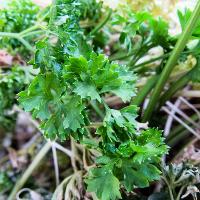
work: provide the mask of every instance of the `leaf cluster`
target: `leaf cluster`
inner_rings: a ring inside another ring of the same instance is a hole
[[[18,33],[34,25],[37,19],[37,15],[39,11],[39,6],[38,6],[31,1],[29,0],[20,0],[20,2],[17,0],[11,0],[1,9],[0,10],[0,32]],[[1,42],[0,48],[9,48],[11,47],[12,49],[16,48],[20,48],[21,44],[17,39],[11,39],[8,37],[3,37],[5,38],[0,38]]]
[[[183,29],[187,26],[186,25],[190,18],[192,14],[192,11],[189,9],[185,9],[183,12],[179,10],[178,9],[178,14],[179,20],[182,30],[185,30]],[[200,37],[200,23],[197,23],[197,24],[193,32],[192,37],[197,39],[198,38]]]
[[[135,86],[136,76],[127,67],[110,61],[105,55],[94,52],[90,43],[90,37],[84,34],[84,30],[80,28],[79,22],[82,18],[81,13],[83,6],[85,7],[84,1],[72,0],[67,0],[63,1],[57,0],[51,9],[49,27],[50,33],[47,37],[36,44],[36,51],[33,65],[40,70],[39,74],[35,77],[27,89],[19,93],[19,101],[25,110],[32,112],[33,116],[42,122],[41,127],[46,138],[64,140],[72,136],[79,142],[83,142],[82,138],[86,138],[90,139],[92,133],[88,134],[88,128],[93,122],[88,111],[91,101],[97,101],[105,111],[105,116],[101,126],[97,128],[93,136],[99,139],[97,146],[91,146],[103,155],[96,160],[96,167],[90,170],[86,183],[88,184],[88,191],[95,192],[101,200],[117,199],[121,197],[120,188],[123,187],[130,192],[133,188],[140,187],[147,187],[151,181],[158,179],[160,172],[158,168],[161,156],[167,152],[167,148],[163,141],[162,134],[159,130],[155,129],[140,130],[136,121],[137,113],[137,107],[132,105],[125,107],[120,110],[112,109],[108,106],[104,100],[106,95],[115,95],[121,98],[125,102],[130,102],[131,98],[135,95]]]
[[[0,195],[2,193],[3,195],[3,193],[11,188],[13,183],[11,182],[8,176],[5,172],[0,172]]]
[[[11,32],[18,33],[28,28],[33,25],[36,19],[37,14],[39,10],[39,7],[31,1],[25,0],[21,0],[20,3],[18,1],[14,0],[12,0],[7,3],[5,7],[0,10],[1,19],[0,20],[0,31],[5,32]]]
[[[13,66],[10,71],[10,69],[1,70],[0,73],[0,117],[1,127],[2,125],[4,126],[0,128],[4,128],[8,129],[12,127],[13,121],[14,119],[15,121],[15,115],[9,113],[15,103],[17,103],[16,96],[20,91],[24,89],[27,84],[29,84],[32,77],[29,72],[30,71],[26,70],[19,66]],[[29,76],[26,75],[30,74],[29,75]]]
[[[121,26],[120,35],[120,41],[129,52],[134,50],[136,46],[134,39],[135,35],[136,36],[141,38],[141,46],[147,45],[148,46],[152,48],[154,46],[159,46],[159,45],[164,48],[170,48],[170,44],[171,40],[170,36],[168,32],[168,23],[166,22],[161,18],[156,19],[156,18],[152,16],[149,12],[133,12],[132,8],[127,7],[123,7],[121,12],[123,13],[115,13],[112,20],[112,24],[115,25]]]

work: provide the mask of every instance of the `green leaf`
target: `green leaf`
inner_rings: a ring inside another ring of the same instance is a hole
[[[10,0],[5,3],[4,2],[0,3],[2,4],[0,11],[0,32],[19,33],[31,27],[36,23],[39,11],[40,11],[40,7],[33,2],[34,1],[24,0]],[[21,56],[26,58],[26,59],[30,57],[32,52],[28,51],[25,46],[23,46],[21,42],[18,39],[14,38],[7,37],[3,37],[2,39],[1,37],[0,48],[3,49],[9,49],[9,51],[14,51]],[[32,45],[34,45],[37,35],[38,34],[35,35],[26,37],[26,41],[30,43]]]
[[[147,164],[149,163],[138,166],[139,170],[142,174],[146,176],[149,182],[156,180],[159,180],[160,178],[161,171],[155,166],[151,164]]]
[[[35,58],[34,65],[36,68],[40,67],[42,71],[48,70],[51,69],[56,73],[59,74],[61,70],[61,67],[59,63],[57,62],[55,57],[51,55],[52,53],[52,48],[47,40],[48,39],[43,39],[45,40],[39,41],[36,44],[37,50],[35,54]]]
[[[13,66],[10,68],[2,68],[0,72],[0,128],[3,130],[7,130],[11,131],[15,125],[15,121],[17,116],[15,112],[10,112],[12,109],[14,104],[17,104],[16,99],[17,93],[18,93],[25,87],[29,84],[32,79],[31,73],[31,69],[27,66],[25,71],[23,67],[17,66]],[[25,106],[28,108],[29,104]]]
[[[85,108],[82,104],[79,98],[75,97],[73,97],[64,105],[66,105],[65,116],[63,123],[64,128],[66,129],[68,128],[75,132],[76,131],[84,125],[84,118],[82,114],[83,109]]]
[[[160,176],[159,176],[161,172],[159,171],[157,167],[152,164],[148,163],[149,162],[142,164],[138,164],[132,161],[133,160],[127,160],[127,159],[122,161],[122,167],[121,165],[122,175],[122,181],[128,192],[130,192],[134,189],[132,188],[141,188],[148,187],[151,181],[159,180]]]
[[[186,26],[186,25],[190,18],[192,14],[192,11],[188,9],[185,9],[184,13],[183,11],[182,13],[179,9],[178,12],[179,22],[180,22],[182,30],[184,30]],[[196,27],[193,32],[192,36],[194,37],[192,38],[199,38],[200,36],[200,23],[197,23]]]
[[[45,75],[38,75],[32,82],[27,90],[19,93],[19,101],[26,111],[31,111],[33,110],[35,114],[34,115],[38,117],[43,117],[40,119],[42,119],[46,118],[49,112],[48,109],[48,102],[52,101],[53,102],[57,102],[59,99],[64,88],[63,89],[57,77],[52,73],[49,73]]]
[[[24,110],[28,112],[28,111],[32,111],[34,109],[39,109],[41,101],[42,101],[43,97],[39,95],[31,96],[27,95],[27,92],[23,91],[18,94],[19,95],[19,99],[18,99],[22,106],[23,106]]]
[[[132,191],[134,187],[138,187],[143,188],[149,186],[149,183],[147,177],[143,174],[138,171],[133,169],[131,166],[127,165],[127,163],[122,166],[123,177],[124,177],[123,183],[127,191],[130,192]]]
[[[191,10],[187,9],[185,9],[184,12],[181,12],[179,9],[177,13],[179,18],[179,22],[180,22],[182,30],[184,30],[184,29],[186,25],[189,20],[189,18],[190,18],[192,13]]]
[[[112,92],[118,96],[124,101],[122,102],[129,102],[133,96],[134,98],[135,94],[136,96],[134,87],[128,84],[122,84],[122,86],[116,89],[110,91]]]
[[[131,105],[126,107],[122,109],[121,108],[121,112],[124,117],[125,118],[131,123],[133,124],[136,123],[136,120],[135,120],[138,115],[137,113],[138,111],[138,107],[134,105]]]
[[[48,105],[49,104],[47,100],[46,101],[42,100],[41,101],[41,105],[39,109],[34,111],[33,114],[34,117],[37,118],[41,119],[42,120],[48,119],[50,116],[50,111]],[[37,106],[33,107],[36,108],[36,107]],[[39,103],[38,104],[39,106]]]
[[[85,99],[89,97],[91,101],[92,100],[99,100],[97,101],[101,102],[101,98],[96,89],[95,86],[90,83],[86,82],[79,82],[75,84],[76,88],[75,86],[74,92],[78,95],[82,97],[81,98]]]
[[[12,183],[11,179],[6,172],[0,171],[0,193],[2,194],[7,191],[11,189],[13,186],[13,181]]]
[[[100,94],[109,93],[113,93],[122,98],[123,102],[130,101],[135,94],[135,83],[136,79],[135,75],[124,67],[116,64],[110,63],[108,59],[103,55],[99,55],[93,52],[90,54],[90,58],[88,61],[85,57],[81,56],[77,58],[73,57],[69,58],[69,64],[65,66],[65,70],[63,71],[63,75],[66,80],[72,84],[75,82],[74,86],[74,91],[83,98],[90,97],[92,100],[97,99],[100,103]]]
[[[190,71],[189,76],[190,80],[195,83],[196,81],[197,83],[200,82],[200,62],[199,64],[200,60],[198,60],[197,65]]]
[[[114,200],[119,199],[121,198],[120,189],[120,183],[118,179],[112,174],[109,169],[103,168],[95,168],[97,169],[92,169],[90,172],[90,176],[86,180],[87,186],[88,184],[87,190],[90,192],[94,192],[96,193],[98,198],[102,200]]]
[[[55,123],[56,125],[56,119],[54,115],[51,115],[51,116],[47,121],[42,123],[41,126],[42,129],[45,130],[44,133],[45,137],[52,139],[55,139],[57,135],[57,129]]]
[[[155,159],[160,159],[160,157],[168,152],[168,148],[164,143],[164,138],[161,137],[161,133],[159,130],[155,129],[148,129],[146,130],[141,132],[141,134],[137,136],[135,141],[131,142],[131,147],[135,154],[133,158],[134,161],[140,163],[140,164],[146,161],[152,161]]]
[[[120,127],[124,127],[125,120],[122,115],[120,111],[112,109],[107,109],[106,115],[104,119],[105,122],[107,123],[111,123],[116,122],[116,124]]]
[[[150,23],[150,29],[152,30],[152,34],[151,38],[152,42],[156,45],[159,45],[165,48],[167,48],[169,45],[169,36],[168,32],[169,26],[168,28],[168,23],[163,20],[160,18],[158,19],[151,19],[149,23]]]
[[[109,164],[111,162],[111,158],[107,156],[101,156],[97,158],[96,161],[97,164]]]

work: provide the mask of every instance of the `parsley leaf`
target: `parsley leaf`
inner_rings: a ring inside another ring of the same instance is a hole
[[[182,13],[179,9],[178,12],[179,22],[180,22],[182,30],[185,30],[183,29],[187,26],[186,25],[190,18],[192,14],[192,11],[189,9],[185,9],[184,13],[183,11]],[[197,23],[196,27],[193,32],[192,36],[195,38],[199,38],[200,36],[200,23]]]
[[[120,188],[120,183],[118,179],[112,174],[109,169],[105,168],[97,168],[90,171],[91,174],[89,178],[85,180],[88,185],[88,191],[91,192],[95,192],[97,195],[97,197],[103,200],[113,200],[121,198],[121,195],[119,190]]]

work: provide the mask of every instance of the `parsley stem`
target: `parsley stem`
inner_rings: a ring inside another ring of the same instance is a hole
[[[159,101],[159,107],[157,108],[161,108],[161,106],[163,106],[167,100],[169,100],[175,93],[186,85],[190,79],[189,74],[191,73],[189,72],[183,76],[178,80],[177,79],[176,83],[173,83],[171,87],[162,95]]]
[[[45,18],[49,15],[49,12],[48,12],[40,18],[36,23],[36,24],[24,30],[19,33],[20,35],[21,36],[25,34],[36,30],[37,29],[41,28],[41,24]]]
[[[133,70],[136,72],[142,68],[142,67],[158,60],[159,60],[169,57],[171,54],[171,52],[169,52],[167,53],[162,55],[158,57],[154,58],[151,59],[141,63],[134,66]],[[181,52],[184,54],[194,53],[193,52],[193,50],[188,50],[190,51]]]
[[[34,52],[35,52],[35,49],[28,43],[30,42],[28,42],[24,39],[20,37],[18,38],[17,38],[29,51]]]
[[[171,186],[166,177],[162,176],[161,176],[164,181],[166,184],[168,188],[170,197],[170,200],[174,200],[174,198]]]
[[[144,44],[144,46],[141,46],[133,57],[133,59],[129,62],[129,66],[135,66],[135,65],[139,59],[145,55],[146,55],[146,52],[147,54],[149,50],[155,46],[152,44],[146,43],[148,44]]]
[[[0,37],[5,37],[18,38],[19,37],[18,33],[2,32],[0,32]]]
[[[19,33],[14,33],[4,32],[0,32],[0,37],[7,37],[14,38],[20,41],[29,51],[34,52],[35,52],[33,47],[24,39],[22,37],[21,38]]]
[[[95,28],[91,31],[89,35],[92,36],[90,35],[95,35],[108,21],[110,18],[112,13],[112,9],[109,9],[108,15],[104,18],[106,19],[101,20],[103,21],[99,23],[96,27],[97,28]]]
[[[131,102],[131,104],[138,105],[138,106],[143,102],[145,98],[149,93],[155,85],[159,77],[159,75],[155,75],[151,77],[144,86],[138,93],[138,95],[134,98],[133,99]]]
[[[143,118],[143,122],[148,121],[150,118],[154,110],[155,106],[158,101],[158,99],[163,88],[169,76],[175,65],[182,51],[183,51],[188,40],[190,38],[198,20],[200,15],[200,0],[197,3],[197,4],[188,23],[187,24],[185,29],[179,39],[172,53],[163,70],[156,86],[153,92],[146,110],[145,110]]]
[[[29,32],[22,34],[24,35],[20,35],[23,37],[27,37],[33,35],[45,33],[47,31],[42,30],[38,30],[36,31]]]
[[[160,60],[164,58],[168,57],[172,54],[171,53],[172,52],[167,53],[158,57],[156,57],[141,63],[134,66],[134,69],[138,68],[145,65],[149,64],[158,60]]]
[[[177,81],[175,85],[174,83],[163,95],[160,100],[160,104],[159,108],[169,99],[181,88],[185,85],[186,85],[190,78],[190,73],[194,70],[191,70]],[[159,78],[159,75],[154,75],[153,77],[149,79],[142,89],[139,91],[137,96],[132,100],[132,104],[138,105],[138,106],[143,102],[145,98],[150,92],[155,85]],[[169,56],[171,53],[170,51],[169,53],[151,60],[147,61],[136,66],[135,67],[133,70],[136,72],[138,72],[142,66],[150,63],[165,57]],[[182,52],[185,53],[191,53],[188,51],[186,52]],[[139,68],[138,70],[136,69]]]
[[[28,28],[23,31],[19,33],[20,35],[21,36],[25,34],[26,33],[28,33],[35,30],[39,28],[39,25],[37,24],[33,26]]]
[[[119,53],[117,53],[112,55],[109,59],[111,61],[121,60],[126,59],[134,55],[135,54],[135,50],[133,51],[132,51],[129,53],[125,52],[124,54],[123,52],[118,55],[115,55]]]

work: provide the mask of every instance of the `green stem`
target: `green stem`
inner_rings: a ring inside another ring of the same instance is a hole
[[[49,26],[52,27],[53,27],[53,21],[54,21],[56,16],[57,10],[56,3],[57,5],[57,0],[52,0],[52,3],[50,11],[50,17],[51,15],[49,22]]]
[[[11,194],[9,195],[8,200],[14,200],[16,199],[16,195],[18,191],[22,188],[28,179],[31,175],[33,171],[37,168],[41,161],[45,156],[47,154],[51,147],[51,143],[49,142],[47,142],[42,148],[38,154],[36,156],[33,161],[26,170],[24,174],[22,176],[16,183],[13,189],[12,190]]]
[[[45,31],[43,30],[36,30],[38,31],[34,31],[26,33],[20,36],[24,37],[27,37],[33,35],[45,33]]]
[[[146,45],[142,46],[141,47],[134,56],[134,58],[130,61],[129,66],[133,66],[134,69],[136,67],[134,67],[138,60],[147,53],[150,49],[154,47],[154,45],[152,44],[147,44],[149,43],[145,44]]]
[[[158,60],[165,59],[163,58],[168,58],[171,54],[171,52],[169,52],[165,54],[158,57],[154,58],[151,59],[136,65],[135,64],[133,69],[136,73],[138,68],[139,71],[140,69],[140,68],[144,66],[152,63]],[[128,53],[123,53],[121,56],[121,54],[118,56],[114,56],[114,55],[109,58],[111,62],[112,61],[125,59],[127,58],[134,55],[135,53],[135,49],[134,51],[127,54]],[[182,52],[185,54],[191,53],[194,51],[184,51],[186,52]]]
[[[35,52],[35,49],[28,43],[30,42],[28,42],[24,39],[20,37],[18,39],[29,51],[34,52]]]
[[[158,57],[151,59],[147,61],[141,63],[134,66],[134,69],[138,68],[142,66],[144,66],[153,62],[158,61],[156,60],[161,60],[161,59],[169,57],[171,54],[171,52],[170,52],[168,53],[167,53]]]
[[[123,53],[125,52],[118,52],[111,56],[110,55],[110,59],[109,57],[110,61],[113,61],[126,59],[132,56],[133,56],[138,53],[141,49],[141,47],[138,49],[134,49],[131,51],[127,53],[128,52]]]
[[[103,21],[99,23],[96,27],[97,28],[95,28],[91,31],[89,35],[90,35],[90,36],[95,34],[107,23],[110,18],[112,13],[112,9],[109,9],[108,15],[104,18],[106,19],[101,20]]]
[[[150,92],[155,85],[159,77],[159,75],[155,75],[151,77],[144,86],[138,93],[138,95],[134,98],[133,99],[131,102],[131,104],[134,104],[139,106],[144,100],[145,98]]]
[[[158,109],[165,104],[165,102],[171,98],[176,92],[184,87],[191,79],[191,75],[196,69],[196,67],[193,68],[193,69],[188,72],[179,79],[174,83],[172,85],[161,97],[159,101],[159,105]]]
[[[19,38],[19,34],[17,33],[1,32],[0,33],[0,37],[9,37],[18,39]]]
[[[176,200],[180,200],[181,198],[181,196],[186,186],[185,185],[180,188],[182,189],[180,189],[178,194]]]
[[[34,48],[24,39],[21,37],[20,36],[18,33],[14,33],[4,32],[0,32],[0,37],[7,37],[14,38],[18,40],[30,51],[34,52]]]
[[[172,85],[161,97],[159,103],[159,108],[164,105],[166,101],[170,99],[175,93],[186,85],[190,79],[187,75],[182,76],[179,80],[178,80],[174,83]]]
[[[168,188],[170,197],[170,200],[174,200],[174,198],[173,194],[172,189],[167,179],[163,176],[162,177],[162,178],[166,184]]]
[[[111,56],[110,56],[109,60],[112,61],[121,60],[126,59],[134,55],[135,54],[135,50],[133,51],[132,51],[129,53],[125,52],[127,53],[121,52],[120,54],[119,52]]]
[[[133,71],[137,73],[141,73],[145,68],[148,70],[148,66],[147,68],[146,65],[151,64],[151,63],[156,61],[159,60],[169,57],[171,54],[171,52],[169,52],[159,57],[155,58],[152,59],[144,62],[140,64],[134,66]],[[184,53],[182,54],[187,54],[195,52],[191,50],[189,51],[182,52]]]
[[[28,28],[18,34],[21,36],[27,33],[34,31],[39,28],[39,25],[37,24],[33,26]]]
[[[191,36],[194,29],[199,18],[200,12],[200,0],[197,3],[197,4],[187,25],[185,29],[179,39],[168,61],[161,74],[161,76],[151,97],[148,105],[143,117],[143,122],[148,121],[150,118],[154,110],[154,108],[157,102],[161,92],[167,80],[179,57],[181,53],[184,49],[188,40]]]
[[[32,26],[28,28],[23,31],[22,31],[19,33],[20,35],[21,36],[25,34],[36,30],[37,29],[41,28],[40,27],[41,22],[49,15],[49,10],[46,14],[42,15],[39,19],[35,24],[35,25]],[[43,12],[44,11],[40,12],[43,13]]]
[[[121,60],[126,59],[130,57],[136,55],[134,56],[138,55],[138,53],[142,50],[140,49],[144,48],[144,46],[142,47],[140,47],[136,49],[134,49],[130,52],[126,53],[128,52],[123,53],[125,52],[118,52],[115,54],[111,56],[110,55],[110,59],[109,57],[110,61]],[[147,44],[145,44],[145,47],[147,47]]]

